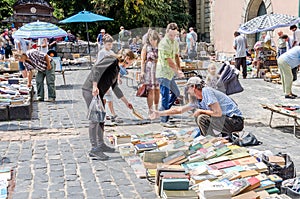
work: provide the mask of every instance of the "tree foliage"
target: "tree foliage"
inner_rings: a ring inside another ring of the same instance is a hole
[[[62,20],[75,14],[85,9],[86,10],[109,17],[114,19],[114,21],[89,23],[89,32],[92,40],[95,40],[98,33],[101,28],[105,28],[111,35],[117,34],[121,25],[128,29],[134,29],[144,27],[160,27],[165,28],[169,22],[176,22],[181,27],[186,28],[190,20],[190,17],[188,13],[188,0],[164,0],[166,1],[158,0],[90,0],[86,1],[78,0],[50,0],[49,3],[54,7],[54,15],[58,20]],[[0,19],[11,16],[12,14],[12,6],[17,0],[0,0]],[[78,33],[83,37],[85,37],[85,23],[73,23],[71,24],[66,24],[61,26],[65,29],[71,29],[73,33]]]

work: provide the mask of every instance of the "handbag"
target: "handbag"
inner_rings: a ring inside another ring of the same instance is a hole
[[[143,83],[141,84],[139,84],[136,95],[138,97],[147,97],[148,95],[147,85]]]
[[[240,132],[238,133],[232,133],[230,136],[230,138],[232,142],[232,144],[240,146],[253,146],[262,144],[262,142],[257,139],[255,135],[249,132]]]
[[[105,109],[101,99],[99,96],[99,95],[95,96],[94,96],[89,106],[88,114],[87,117],[90,121],[94,122],[103,123],[105,119],[105,115],[106,115]]]

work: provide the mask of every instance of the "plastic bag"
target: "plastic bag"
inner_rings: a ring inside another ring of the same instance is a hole
[[[284,180],[297,177],[296,176],[296,170],[293,162],[288,154],[285,154],[279,153],[275,156],[280,156],[284,158],[285,160],[285,166],[283,167],[280,166],[275,163],[270,163],[268,157],[263,155],[262,162],[264,162],[268,167],[268,173],[271,174],[275,174],[282,178]]]
[[[262,144],[262,142],[258,141],[254,134],[253,134],[249,132],[240,132],[236,135],[235,133],[232,133],[230,136],[230,138],[233,144],[241,146],[254,146]]]
[[[91,121],[94,122],[104,122],[105,117],[106,113],[104,107],[104,106],[100,97],[98,96],[94,96],[92,100],[89,107],[88,114],[87,118]]]

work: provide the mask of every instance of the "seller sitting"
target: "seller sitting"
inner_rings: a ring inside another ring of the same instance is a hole
[[[192,102],[182,107],[178,107],[163,111],[155,111],[150,115],[150,119],[154,119],[161,116],[165,116],[179,114],[195,109],[196,109],[193,115],[200,130],[202,135],[210,135],[217,136],[213,130],[215,130],[222,133],[222,135],[226,134],[225,136],[230,134],[236,131],[241,131],[244,127],[244,123],[243,119],[242,114],[237,105],[233,100],[223,93],[212,88],[206,87],[204,81],[197,77],[191,77],[187,83],[188,88],[188,92],[192,97],[196,98],[195,102]]]

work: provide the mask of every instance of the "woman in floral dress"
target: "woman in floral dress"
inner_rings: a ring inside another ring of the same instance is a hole
[[[153,109],[154,110],[158,110],[159,98],[160,97],[159,84],[156,78],[156,67],[158,55],[158,44],[160,40],[160,38],[158,32],[154,30],[151,30],[148,34],[147,38],[146,43],[143,47],[141,54],[142,61],[141,64],[141,79],[143,83],[147,85],[148,94],[147,98],[147,102],[149,110],[149,114],[151,114]]]

